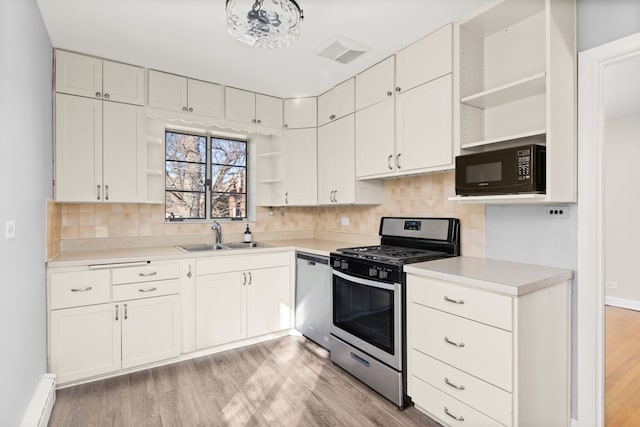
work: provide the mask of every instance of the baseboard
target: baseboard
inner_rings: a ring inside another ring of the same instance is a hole
[[[44,374],[33,395],[29,405],[21,423],[21,427],[47,427],[55,403],[56,387],[56,374]]]
[[[606,296],[605,301],[606,305],[614,306],[622,308],[640,311],[640,301],[614,297]]]

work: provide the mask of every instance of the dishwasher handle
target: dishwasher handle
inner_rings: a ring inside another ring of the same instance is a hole
[[[307,254],[308,253],[297,252],[295,257],[299,260],[303,260],[306,261],[310,265],[314,265],[318,264],[329,265],[329,259],[330,258],[317,255]]]

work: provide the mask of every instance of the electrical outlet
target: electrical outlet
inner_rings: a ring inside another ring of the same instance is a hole
[[[569,214],[569,212],[568,207],[554,206],[545,206],[544,209],[544,213],[546,217],[560,219],[564,219],[568,218]]]
[[[15,237],[15,220],[9,220],[5,221],[5,240],[14,239]]]
[[[349,217],[342,217],[341,220],[341,224],[344,226],[348,226],[350,224],[349,219]]]
[[[618,283],[616,282],[606,282],[606,288],[613,289],[618,289]]]

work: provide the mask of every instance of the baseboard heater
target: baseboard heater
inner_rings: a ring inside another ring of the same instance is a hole
[[[47,427],[55,403],[56,383],[56,374],[44,374],[33,395],[31,402],[24,416],[20,427]]]

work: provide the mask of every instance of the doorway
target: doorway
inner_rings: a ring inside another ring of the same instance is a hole
[[[624,363],[631,349],[620,350],[621,344],[629,341],[629,336],[623,334],[617,338],[612,332],[623,332],[623,327],[615,328],[616,324],[632,321],[618,319],[615,315],[628,314],[640,324],[640,312],[627,309],[640,308],[640,289],[636,295],[619,262],[624,256],[637,254],[636,248],[629,249],[629,244],[634,244],[630,227],[637,227],[640,236],[640,198],[633,183],[633,175],[638,168],[632,161],[634,149],[640,153],[640,33],[579,53],[579,108],[578,245],[578,421],[581,426],[603,426],[606,418],[610,423],[606,427],[613,427],[616,406],[605,406],[605,391],[610,387],[611,393],[618,392],[640,395],[640,391],[622,387],[632,373]],[[639,211],[629,220],[621,218],[633,209],[637,201]],[[625,308],[605,307],[608,298],[610,303],[632,305]],[[628,249],[621,259],[619,249],[616,242]],[[609,322],[611,335],[606,335],[605,316]],[[626,262],[628,267],[633,267],[636,261]],[[605,358],[605,335],[608,352]],[[636,296],[639,307],[633,307],[634,303]],[[619,294],[623,289],[631,294]],[[616,378],[622,378],[614,388]],[[623,139],[621,129],[626,129]],[[630,420],[628,413],[625,422]],[[626,408],[619,399],[619,404]]]

